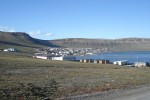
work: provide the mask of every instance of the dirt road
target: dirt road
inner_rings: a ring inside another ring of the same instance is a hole
[[[132,89],[129,89],[125,90],[121,89],[117,90],[116,88],[116,90],[112,90],[105,92],[101,93],[97,93],[87,94],[80,96],[76,96],[68,98],[62,99],[58,99],[61,100],[150,100],[150,86],[145,86],[143,87],[144,86]]]
[[[111,100],[150,100],[150,89],[146,89],[148,90],[139,91],[128,94],[127,94],[120,96],[112,98]]]

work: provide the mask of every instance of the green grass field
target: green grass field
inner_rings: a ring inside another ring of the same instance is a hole
[[[21,55],[1,54],[0,52],[0,99],[5,100],[20,98],[24,98],[24,100],[31,98],[32,99],[40,99],[47,98],[54,99],[62,97],[77,95],[95,92],[100,92],[112,89],[121,88],[128,88],[140,85],[149,85],[150,83],[150,68],[131,68],[123,66],[118,66],[109,64],[105,65],[99,64],[91,64],[75,62],[63,61],[54,61],[48,60],[34,59],[28,56]]]

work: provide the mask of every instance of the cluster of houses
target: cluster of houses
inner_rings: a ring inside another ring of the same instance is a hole
[[[67,56],[75,55],[73,56],[82,55],[90,55],[99,53],[104,52],[108,51],[107,50],[107,48],[55,48],[49,47],[47,48],[40,48],[36,50],[37,53],[48,54],[58,56],[62,56],[66,55],[64,56],[69,55]]]
[[[76,56],[80,55],[91,54],[103,52],[106,52],[107,48],[97,49],[99,48],[94,49],[90,48],[54,48],[48,47],[50,48],[42,48],[37,50],[37,54],[36,52],[33,56],[33,58],[45,59],[50,60],[70,61],[77,61],[83,63],[88,63],[103,64],[110,64],[121,65],[119,66],[124,65],[130,67],[149,67],[150,65],[148,62],[135,62],[134,64],[130,64],[128,60],[123,60],[111,62],[108,60],[104,60],[100,59],[96,60],[92,59],[79,59],[81,60],[76,59]],[[2,51],[6,52],[14,52],[16,51],[15,48],[7,48]]]
[[[148,67],[149,65],[149,63],[147,62],[135,62],[134,64],[130,64],[128,60],[123,60],[111,62],[108,60],[104,60],[100,59],[96,60],[92,59],[79,59],[81,60],[76,59],[76,56],[70,55],[65,55],[61,56],[57,55],[58,56],[50,54],[45,54],[37,53],[32,57],[35,58],[43,59],[52,60],[67,61],[74,61],[84,63],[88,63],[103,64],[110,64],[121,65],[119,66],[124,65],[130,67]]]
[[[135,62],[134,64],[130,64],[128,60],[123,60],[111,62],[108,60],[104,60],[100,59],[96,60],[92,59],[76,59],[76,56],[80,55],[81,57],[81,55],[90,54],[101,52],[103,52],[106,50],[104,49],[103,48],[104,51],[101,50],[103,49],[98,49],[86,48],[52,48],[48,47],[50,48],[42,48],[37,50],[37,53],[34,54],[33,58],[45,59],[52,60],[68,61],[77,61],[83,63],[88,63],[103,64],[110,64],[121,65],[119,66],[124,65],[130,67],[148,67],[149,65],[149,63],[147,62]]]
[[[107,48],[100,48],[102,49],[98,48],[94,48],[96,49],[90,48],[53,48],[49,47],[47,48],[40,48],[35,51],[38,52],[34,54],[33,58],[46,59],[50,60],[54,60],[69,61],[78,61],[75,56],[88,55],[99,53],[107,51]]]

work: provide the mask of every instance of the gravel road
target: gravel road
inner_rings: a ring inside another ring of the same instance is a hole
[[[124,94],[124,95],[112,98],[111,100],[150,100],[150,89],[145,89],[147,90],[137,91],[136,91],[132,93],[128,94]],[[110,100],[110,99],[109,98],[109,100]]]
[[[111,90],[106,92],[100,93],[96,93],[88,94],[77,96],[71,97],[60,99],[57,100],[150,100],[150,86],[138,86],[140,87],[136,87],[132,89],[119,89]]]

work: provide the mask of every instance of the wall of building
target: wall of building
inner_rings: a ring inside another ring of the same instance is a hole
[[[63,57],[52,57],[52,60],[58,60],[63,61]]]
[[[113,62],[113,64],[118,65],[127,65],[129,62],[127,60],[123,60],[121,61],[117,61]]]
[[[52,57],[52,60],[58,60],[65,61],[69,61],[76,60],[75,57],[71,56],[63,56],[65,57],[62,56],[60,57]]]
[[[35,58],[44,59],[49,59],[45,56],[35,56]]]

